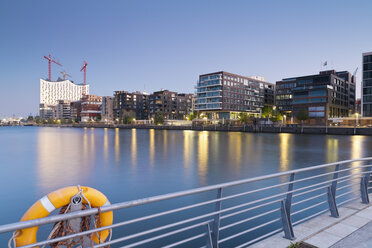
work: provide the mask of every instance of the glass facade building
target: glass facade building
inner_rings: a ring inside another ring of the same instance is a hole
[[[362,115],[366,117],[372,117],[372,52],[368,52],[370,53],[363,53],[363,80],[362,105]]]
[[[300,77],[283,79],[284,80],[276,82],[276,104],[279,110],[288,117],[295,117],[299,112],[304,111],[308,112],[308,116],[316,123],[323,123],[329,118],[347,117],[354,113],[355,105],[355,77],[348,72],[347,71],[337,72],[333,70],[323,71],[316,75],[312,75]]]
[[[211,118],[216,119],[229,119],[236,118],[237,113],[245,112],[255,114],[259,114],[262,108],[266,105],[274,105],[274,100],[275,88],[273,84],[266,82],[264,78],[260,77],[247,77],[222,71],[218,72],[200,75],[196,86],[195,111],[210,113],[212,114]]]

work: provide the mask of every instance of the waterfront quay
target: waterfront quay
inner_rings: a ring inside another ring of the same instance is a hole
[[[331,126],[304,126],[299,124],[287,125],[274,125],[270,124],[264,125],[193,125],[149,125],[121,124],[82,123],[78,124],[64,124],[58,125],[52,124],[36,125],[34,126],[47,127],[64,127],[87,128],[108,128],[131,129],[144,129],[167,130],[183,130],[206,131],[240,132],[263,133],[281,133],[304,134],[346,135],[372,135],[372,128],[363,127],[365,128],[346,126],[339,127]]]

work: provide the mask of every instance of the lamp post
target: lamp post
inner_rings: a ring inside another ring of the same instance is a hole
[[[356,133],[356,128],[358,120],[358,113],[355,113],[355,118],[354,131],[354,136]]]

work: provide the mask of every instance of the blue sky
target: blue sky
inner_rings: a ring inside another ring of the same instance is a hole
[[[222,70],[245,75],[262,75],[272,82],[288,77],[318,73],[322,61],[328,60],[328,69],[345,70],[352,72],[359,66],[358,83],[361,79],[361,53],[372,50],[372,1],[367,0],[361,1],[285,1],[209,1],[203,0],[163,1],[52,1],[26,0],[20,1],[0,0],[0,118],[14,114],[24,116],[38,113],[39,93],[39,77],[46,78],[48,73],[47,61],[42,57],[50,53],[59,60],[63,68],[52,65],[52,79],[56,79],[63,69],[73,76],[73,81],[81,83],[83,79],[83,73],[79,71],[84,60],[88,61],[87,80],[91,87],[91,94],[112,95],[114,90],[125,90],[132,91],[145,89],[149,92],[163,88],[183,92],[194,92],[194,86],[199,74]]]

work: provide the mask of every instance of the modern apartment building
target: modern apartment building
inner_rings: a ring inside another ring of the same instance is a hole
[[[57,105],[55,107],[55,114],[54,119],[64,119],[66,120],[71,118],[71,101],[63,100],[59,100]]]
[[[247,77],[223,71],[217,72],[200,75],[196,88],[195,107],[195,111],[211,114],[211,118],[216,119],[236,119],[239,113],[244,112],[250,113],[254,115],[259,115],[262,109],[266,105],[274,105],[275,101],[275,86],[267,81],[262,77]]]
[[[115,91],[114,96],[113,108],[114,114],[114,118],[120,120],[124,119],[122,118],[127,115],[138,120],[145,120],[149,119],[149,96],[146,92],[142,93],[138,91],[131,93],[127,91]]]
[[[46,118],[53,117],[53,112],[59,100],[72,101],[78,101],[82,98],[84,85],[76,84],[69,80],[48,81],[46,80],[40,79],[40,118]],[[89,94],[89,85],[86,85],[86,93]]]
[[[81,103],[81,114],[80,112],[82,122],[86,122],[90,120],[95,121],[97,121],[101,119],[101,115],[102,97],[94,95],[86,95],[82,98]]]
[[[372,52],[367,52],[369,53],[363,53],[363,76],[362,74],[363,80],[363,84],[362,89],[363,87],[362,96],[362,115],[365,117],[372,117]]]
[[[280,81],[276,82],[276,105],[279,111],[280,111],[288,117],[296,117],[299,112],[304,111],[308,112],[308,116],[315,123],[324,124],[328,118],[342,117],[346,117],[354,113],[355,105],[355,77],[346,71],[337,72],[334,70],[330,70],[326,71],[322,71],[318,74],[314,75],[296,77],[283,79]]]
[[[180,93],[178,94],[177,95],[177,107],[178,119],[185,119],[188,115],[194,111],[194,95],[192,94]]]
[[[157,91],[153,93],[149,96],[149,113],[151,118],[154,118],[157,113],[160,112],[162,113],[165,119],[172,120],[181,120],[186,119],[187,115],[188,115],[194,110],[192,109],[193,95],[191,94],[187,94],[174,92],[167,90],[160,90],[162,91]]]
[[[102,104],[101,111],[102,121],[107,123],[111,123],[114,119],[114,109],[113,111],[114,103],[114,97],[110,96],[105,96],[103,97],[102,98]]]

